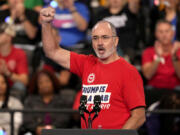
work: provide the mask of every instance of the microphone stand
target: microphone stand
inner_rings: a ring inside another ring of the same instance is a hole
[[[101,108],[100,109],[101,100],[100,96],[97,97],[96,95],[95,98],[94,102],[95,106],[94,106],[92,111],[90,112],[86,109],[85,105],[87,102],[87,97],[84,97],[80,98],[84,100],[81,100],[81,104],[79,108],[80,114],[80,115],[83,119],[85,121],[86,127],[86,128],[91,129],[92,127],[92,123],[94,119],[98,116],[98,112],[100,112]],[[89,114],[88,119],[88,127],[86,121],[84,114],[84,112],[88,114]],[[91,114],[94,113],[95,112],[93,119],[91,118]]]
[[[88,122],[88,129],[91,129],[92,127],[92,120],[90,114],[92,113],[89,113]]]

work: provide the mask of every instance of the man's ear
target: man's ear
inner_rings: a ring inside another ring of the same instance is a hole
[[[118,35],[115,39],[115,45],[117,48],[119,40],[119,39]]]

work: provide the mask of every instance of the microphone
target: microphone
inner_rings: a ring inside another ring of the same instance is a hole
[[[87,104],[87,96],[83,95],[82,95],[80,99],[80,103],[79,110],[80,116],[84,119],[86,127],[87,128],[88,127],[87,124],[84,114],[84,112],[88,113],[89,115],[89,111],[87,110],[85,105]]]
[[[87,103],[87,96],[86,95],[82,95],[80,99],[80,106],[79,107],[80,115],[84,115],[84,112],[90,113],[88,112],[90,111],[86,110],[86,106],[85,106]]]
[[[94,98],[94,106],[92,111],[91,112],[91,113],[96,112],[98,116],[98,112],[100,112],[101,108],[100,109],[101,99],[100,95],[95,95]]]

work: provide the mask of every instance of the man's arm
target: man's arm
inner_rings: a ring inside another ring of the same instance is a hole
[[[49,7],[41,10],[40,14],[42,25],[42,34],[43,48],[45,52],[46,56],[50,58],[62,66],[68,69],[70,68],[70,52],[66,50],[61,48],[57,43],[53,35],[52,29],[53,29],[51,25],[51,21],[52,21],[54,17],[55,11],[53,8]]]
[[[180,42],[178,41],[176,41],[173,46],[172,53],[172,60],[175,71],[178,78],[180,79]]]
[[[153,77],[157,70],[158,66],[160,62],[158,59],[156,60],[155,60],[151,62],[145,63],[142,67],[142,72],[145,78],[149,80]]]
[[[173,65],[177,76],[180,80],[180,60],[173,60]]]
[[[141,126],[142,126],[146,119],[145,116],[145,108],[143,107],[139,107],[141,108],[138,108],[131,110],[131,115],[129,119],[127,121],[122,128],[123,129],[137,129]]]

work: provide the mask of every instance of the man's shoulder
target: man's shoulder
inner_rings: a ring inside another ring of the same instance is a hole
[[[89,55],[74,53],[76,52],[71,52],[71,56],[73,57],[82,58],[86,61],[92,61],[97,60],[97,57],[93,56],[95,55],[89,54]]]
[[[23,49],[19,48],[17,48],[13,46],[12,49],[11,54],[17,57],[24,58],[25,58],[26,53],[25,52]]]
[[[155,46],[149,46],[151,47],[147,47],[143,52],[144,54],[145,52],[148,53],[146,52],[153,53],[155,52],[154,47]]]
[[[122,71],[121,72],[125,71],[126,73],[126,71],[130,73],[131,72],[138,72],[135,66],[128,62],[123,58],[121,58],[121,62],[119,62],[119,66],[120,66]]]

